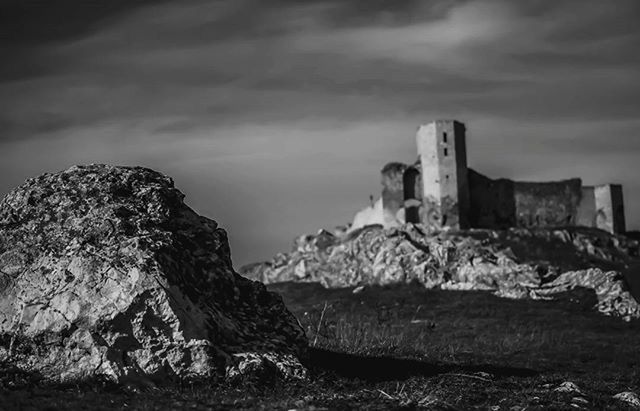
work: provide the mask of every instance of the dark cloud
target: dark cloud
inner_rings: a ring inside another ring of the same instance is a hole
[[[163,3],[161,0],[122,0],[98,1],[76,0],[1,0],[0,5],[0,47],[16,48],[41,46],[46,43],[55,42],[74,39],[94,31],[101,25],[113,20],[138,8],[151,4]]]
[[[625,183],[629,225],[639,227],[640,189],[635,182],[640,129],[640,59],[636,50],[640,48],[640,3],[634,0],[600,1],[414,0],[211,0],[105,2],[60,0],[45,2],[7,1],[0,3],[0,59],[0,91],[0,193],[27,177],[76,163],[99,162],[148,165],[173,175],[193,206],[229,227],[237,261],[247,262],[286,248],[294,235],[346,220],[378,190],[378,169],[388,161],[410,161],[415,158],[414,134],[417,124],[439,117],[458,118],[468,123],[470,164],[489,175],[528,179],[555,179],[582,175],[587,184],[613,181]]]

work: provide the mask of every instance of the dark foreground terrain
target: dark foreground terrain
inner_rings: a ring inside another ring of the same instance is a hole
[[[640,321],[627,322],[599,314],[592,308],[597,300],[592,291],[578,290],[563,295],[556,301],[511,300],[495,297],[489,292],[427,290],[417,285],[366,288],[354,294],[353,289],[327,290],[316,284],[285,283],[268,286],[271,290],[279,293],[305,329],[312,347],[308,363],[312,376],[308,382],[287,383],[268,381],[230,385],[213,389],[203,385],[184,384],[175,388],[124,387],[101,384],[49,387],[38,384],[37,378],[4,368],[0,374],[0,409],[39,409],[56,410],[79,409],[307,409],[489,409],[493,410],[554,409],[634,409],[612,396],[625,391],[640,393]]]

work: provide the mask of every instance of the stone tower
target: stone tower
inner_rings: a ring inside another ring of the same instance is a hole
[[[423,205],[420,217],[421,222],[435,228],[449,227],[454,228],[469,228],[469,201],[470,203],[468,180],[465,128],[464,124],[454,120],[438,120],[419,127],[416,136],[418,154],[421,165]]]
[[[625,233],[625,219],[623,201],[622,186],[617,184],[607,184],[594,187],[595,207],[595,226],[611,233]]]

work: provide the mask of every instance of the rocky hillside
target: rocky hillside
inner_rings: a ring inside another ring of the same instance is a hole
[[[639,243],[622,236],[613,236],[603,231],[587,228],[487,230],[475,230],[431,232],[419,225],[406,225],[398,228],[383,229],[379,226],[368,226],[345,235],[336,235],[322,229],[318,234],[301,236],[296,239],[292,251],[276,255],[271,261],[244,266],[240,271],[244,276],[266,283],[290,281],[319,282],[328,288],[417,281],[428,288],[490,290],[503,297],[545,299],[578,287],[594,289],[599,299],[598,309],[605,314],[620,316],[627,319],[640,317],[640,307],[632,295],[621,273],[638,257]]]
[[[92,165],[73,167],[60,173],[43,175],[28,181],[8,194],[0,203],[0,360],[49,380],[64,381],[94,378],[149,383],[156,381],[190,378],[234,377],[258,367],[264,362],[286,376],[303,376],[305,371],[297,359],[307,349],[304,332],[278,296],[267,291],[264,285],[247,280],[233,271],[226,232],[214,221],[198,215],[182,202],[184,196],[167,176],[145,168]]]

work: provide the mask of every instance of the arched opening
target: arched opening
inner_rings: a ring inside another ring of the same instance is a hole
[[[404,204],[405,214],[405,223],[420,223],[419,209],[421,201],[418,188],[419,180],[419,172],[415,167],[411,167],[404,171],[403,178]]]

